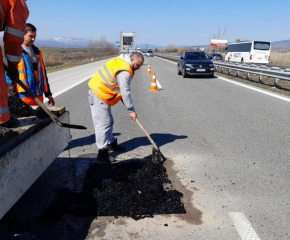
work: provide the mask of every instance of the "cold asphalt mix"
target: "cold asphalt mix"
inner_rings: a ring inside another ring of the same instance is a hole
[[[11,117],[17,118],[33,116],[36,116],[42,119],[46,117],[47,117],[45,112],[43,112],[41,108],[34,109],[25,103],[19,98],[14,96],[9,96],[8,106],[9,108]],[[2,127],[0,125],[0,146],[12,139],[18,135],[17,129]]]
[[[66,188],[58,189],[53,200],[42,212],[41,215],[30,214],[26,216],[22,216],[12,208],[4,217],[0,222],[0,239],[15,239],[15,234],[23,239],[54,239],[61,237],[68,239],[76,239],[87,234],[86,230],[91,222],[91,220],[100,216],[127,217],[137,220],[161,214],[182,214],[187,213],[181,200],[183,194],[173,189],[165,168],[162,163],[157,164],[153,164],[149,155],[148,159],[140,159],[118,162],[114,164],[107,164],[95,163],[91,164],[87,172],[82,188],[81,192],[75,192],[73,188]],[[9,102],[9,108],[13,117],[18,117],[37,116],[44,113],[34,110],[19,99],[15,97],[10,97]],[[6,128],[0,127],[0,145],[13,138],[19,134],[14,131]],[[76,225],[67,224],[68,219],[75,222]],[[41,199],[41,195],[38,201],[46,201]],[[71,174],[75,174],[75,168]],[[35,204],[36,208],[40,206]]]

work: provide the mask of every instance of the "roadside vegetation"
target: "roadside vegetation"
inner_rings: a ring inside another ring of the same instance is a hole
[[[290,67],[290,50],[288,51],[283,51],[271,50],[270,59],[269,65],[279,66]]]
[[[92,40],[88,41],[88,48],[66,48],[44,47],[39,47],[43,52],[45,64],[48,72],[58,71],[67,68],[74,67],[79,65],[101,60],[108,58],[113,57],[119,54],[119,49],[116,49],[113,44],[107,41],[106,37],[102,37],[98,40]],[[188,51],[205,50],[208,55],[214,52],[218,52],[225,56],[224,48],[217,49],[189,48],[191,47],[183,48],[178,48],[173,44],[169,44],[166,48],[161,50],[157,49],[153,50],[156,52],[168,53],[172,54],[181,55],[183,51]],[[268,64],[276,66],[290,67],[290,50],[286,51],[276,50],[271,50],[270,62]],[[217,32],[220,33],[221,29]]]
[[[115,48],[113,44],[109,43],[103,36],[100,40],[94,41],[88,41],[88,48],[62,48],[44,47],[40,47],[43,53],[46,68],[47,72],[51,72],[61,70],[67,68],[73,67],[84,64],[104,59],[118,55],[119,50]]]

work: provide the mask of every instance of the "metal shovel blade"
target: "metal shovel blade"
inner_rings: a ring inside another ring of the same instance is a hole
[[[166,160],[166,159],[163,155],[160,150],[153,147],[152,150],[152,162],[155,164],[159,164]]]
[[[29,96],[33,98],[39,106],[52,120],[54,122],[60,126],[63,127],[70,128],[79,129],[83,130],[88,128],[85,127],[80,125],[69,124],[60,122],[60,121],[45,105],[35,96],[34,95],[27,86],[18,79],[16,79],[16,81],[29,95]]]

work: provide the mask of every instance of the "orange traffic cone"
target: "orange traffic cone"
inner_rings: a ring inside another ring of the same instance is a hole
[[[151,87],[149,91],[158,91],[156,80],[155,72],[154,70],[152,78]]]
[[[148,63],[147,74],[151,74],[151,70],[150,63]]]

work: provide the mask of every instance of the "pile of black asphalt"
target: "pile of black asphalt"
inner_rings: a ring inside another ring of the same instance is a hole
[[[162,164],[154,164],[150,161],[136,161],[126,162],[127,161],[114,164],[92,164],[89,169],[81,193],[76,193],[68,189],[63,189],[57,193],[57,197],[46,211],[45,215],[50,218],[55,219],[61,218],[64,214],[68,214],[81,217],[88,216],[116,216],[125,216],[130,217],[136,220],[147,217],[152,217],[157,214],[162,214],[185,213],[184,205],[180,200],[183,195],[179,191],[164,188],[164,184],[169,184],[171,183]]]
[[[8,106],[9,108],[11,117],[17,118],[33,116],[36,116],[40,118],[44,118],[47,117],[43,111],[39,108],[35,110],[25,103],[18,97],[14,96],[9,96]],[[0,146],[17,136],[20,134],[12,128],[8,128],[2,127],[0,125]]]
[[[10,112],[11,117],[17,118],[21,117],[25,117],[34,115],[34,110],[28,105],[23,102],[20,98],[12,96],[9,97],[8,105]],[[14,129],[13,129],[2,127],[0,125],[0,146],[17,136],[20,134]]]
[[[2,127],[0,125],[0,146],[17,136],[19,135],[19,133],[8,128]]]
[[[185,214],[186,211],[181,200],[183,194],[173,189],[172,183],[169,179],[165,168],[162,163],[158,164],[153,164],[149,159],[141,159],[137,160],[131,160],[108,164],[92,163],[89,167],[81,192],[73,192],[74,187],[59,189],[51,203],[42,211],[42,216],[33,216],[33,214],[24,217],[17,215],[19,211],[14,211],[3,218],[0,222],[0,239],[8,239],[16,233],[26,239],[85,239],[89,231],[90,226],[93,220],[101,216],[110,216],[116,219],[123,216],[132,218],[136,221],[145,218],[150,218],[160,214]],[[38,203],[36,203],[31,209],[39,209]],[[106,224],[115,224],[111,221]],[[37,201],[41,203],[41,197]]]
[[[14,96],[10,96],[9,99],[8,104],[11,116],[17,118],[21,117],[36,116],[36,114],[35,110],[30,107],[30,106],[25,103],[18,97]]]

